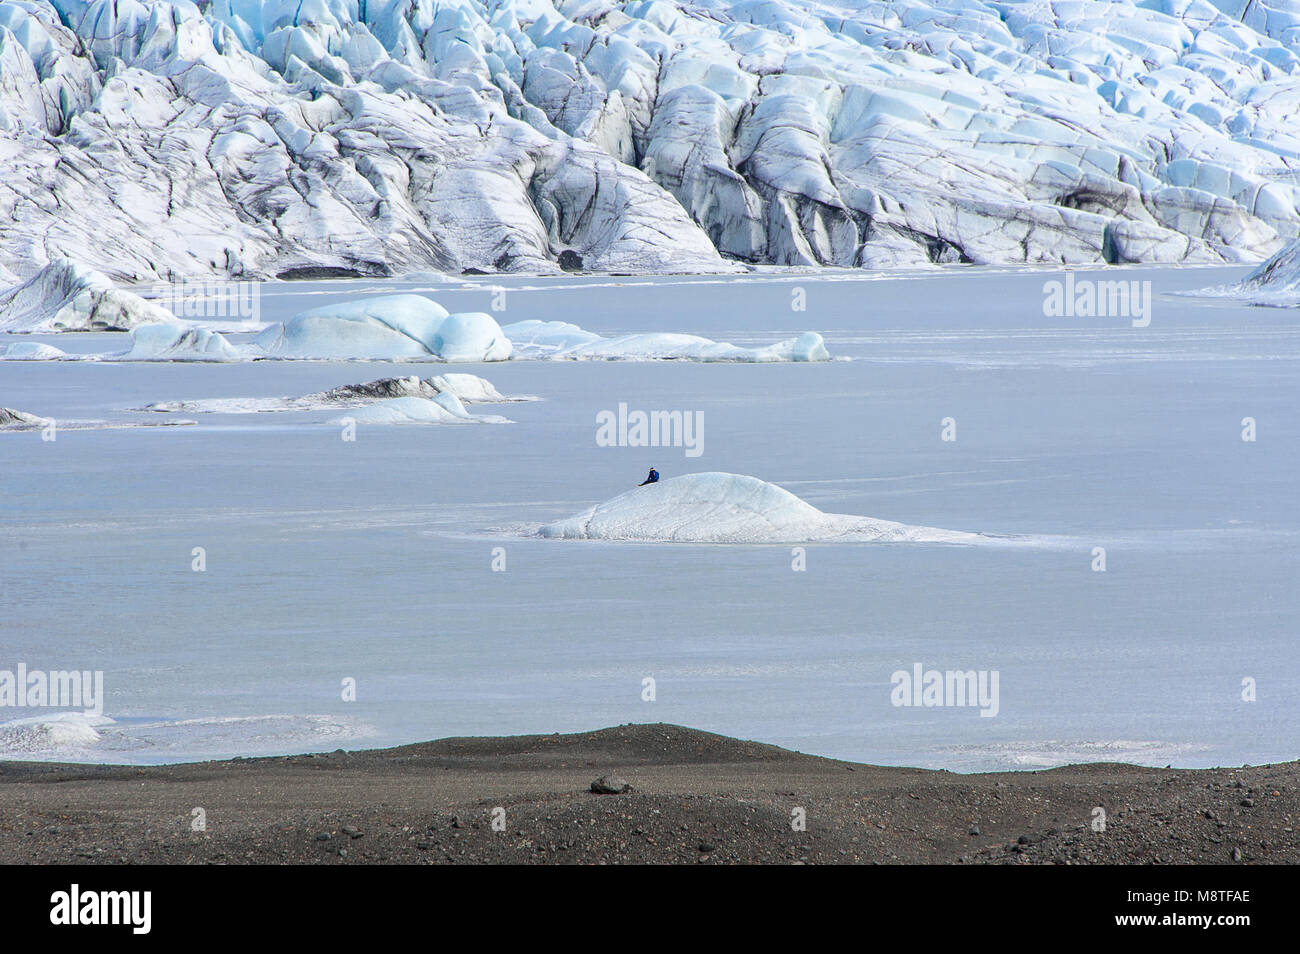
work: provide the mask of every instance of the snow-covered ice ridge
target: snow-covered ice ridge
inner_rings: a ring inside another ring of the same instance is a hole
[[[1289,0],[989,0],[696,0],[273,0],[149,3],[126,0],[4,0],[0,15],[0,284],[13,284],[62,256],[122,282],[209,276],[393,274],[420,269],[554,272],[564,264],[608,271],[725,271],[742,262],[868,266],[941,262],[1255,261],[1296,236],[1300,90],[1300,13]]]
[[[824,513],[781,487],[752,476],[715,472],[683,475],[633,489],[570,518],[541,527],[537,532],[542,537],[563,539],[689,543],[723,543],[764,544],[812,542],[856,542],[973,543],[992,538],[981,534],[915,526],[863,516]]]

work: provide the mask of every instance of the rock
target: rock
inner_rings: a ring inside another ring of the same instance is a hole
[[[617,775],[605,775],[593,781],[590,787],[590,792],[598,794],[618,794],[627,793],[633,790],[630,784]]]
[[[979,836],[981,833],[980,827],[976,824],[972,824],[970,828],[968,834],[971,836]]]
[[[565,249],[558,255],[558,264],[563,271],[570,272],[579,272],[583,270],[583,260],[581,256],[571,249]]]
[[[1253,798],[1245,798],[1240,801],[1240,805],[1243,807],[1250,808],[1254,807],[1255,803]]]
[[[316,835],[316,840],[321,842],[325,842],[331,840],[332,836],[329,832],[321,832]]]
[[[1242,860],[1242,853],[1239,847],[1234,847],[1231,852],[1231,858],[1233,862],[1238,862]]]

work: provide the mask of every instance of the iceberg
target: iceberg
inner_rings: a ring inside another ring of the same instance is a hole
[[[329,423],[339,425],[354,422],[372,424],[438,424],[511,423],[505,418],[492,415],[471,415],[457,397],[450,392],[444,392],[431,399],[416,397],[401,397],[381,400],[333,419]]]
[[[6,344],[0,344],[0,360],[55,360],[68,357],[67,353],[60,349],[50,345],[38,342],[15,342]]]
[[[46,418],[12,409],[0,407],[0,431],[30,431],[43,429],[53,424],[59,431],[82,430],[122,429],[126,428],[160,426],[184,426],[196,424],[191,420],[171,420],[160,422],[141,422],[137,421],[117,422],[86,420],[69,420]]]
[[[0,428],[13,429],[29,429],[43,427],[48,420],[29,413],[8,408],[0,407]]]
[[[415,376],[379,379],[362,383],[345,385],[298,397],[213,398],[196,400],[159,402],[149,404],[138,410],[157,412],[187,412],[236,414],[364,407],[379,401],[403,397],[432,399],[443,393],[454,395],[462,404],[514,402],[536,400],[530,396],[510,397],[503,395],[486,379],[471,374],[451,373],[427,378]]]
[[[55,259],[27,281],[0,294],[0,332],[129,331],[143,324],[177,321],[170,312],[130,292],[118,289],[106,275],[66,259]]]
[[[196,327],[189,327],[176,323],[160,323],[137,326],[131,333],[131,348],[126,352],[101,356],[103,360],[126,361],[236,361],[243,359],[243,353],[218,332]]]
[[[88,712],[61,712],[47,715],[16,719],[0,723],[0,759],[29,759],[36,756],[51,755],[65,757],[74,752],[94,747],[102,738],[100,729],[115,724],[113,719]]]
[[[825,513],[775,484],[750,476],[715,472],[683,475],[633,489],[570,518],[540,527],[540,537],[573,540],[637,541],[725,544],[758,544],[832,542],[974,543],[988,538],[982,534],[915,526],[868,517]]]
[[[756,362],[825,361],[831,359],[822,336],[814,332],[806,332],[794,338],[758,348],[746,348],[689,334],[660,332],[631,334],[610,338],[600,336],[567,322],[529,320],[507,325],[502,329],[514,345],[516,357],[536,359],[645,361],[656,360],[688,360],[706,362]]]
[[[1296,241],[1276,253],[1238,283],[1204,289],[1186,294],[1205,297],[1224,298],[1263,306],[1300,308],[1300,241]]]
[[[441,305],[422,295],[403,294],[363,299],[318,307],[296,314],[285,323],[268,326],[255,340],[256,346],[270,357],[305,359],[378,359],[421,358],[460,362],[505,360],[511,356],[510,342],[494,319],[485,313],[449,314]]]

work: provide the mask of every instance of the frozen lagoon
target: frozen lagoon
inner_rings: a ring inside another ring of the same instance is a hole
[[[347,444],[320,412],[195,416],[198,426],[68,432],[45,444],[36,432],[0,435],[0,667],[104,669],[108,724],[87,733],[0,729],[4,755],[143,762],[395,744],[440,736],[581,730],[621,722],[668,721],[856,760],[973,770],[1104,759],[1193,766],[1293,759],[1300,714],[1297,467],[1300,337],[1293,312],[1162,296],[1240,278],[1248,269],[1112,269],[1076,277],[1149,279],[1157,296],[1149,328],[1121,319],[1043,317],[1043,283],[1061,274],[1031,269],[699,279],[489,278],[440,287],[398,282],[273,283],[262,292],[266,321],[341,297],[420,290],[455,311],[489,311],[492,285],[509,289],[503,321],[568,319],[604,336],[669,329],[755,348],[816,328],[839,361],[817,364],[510,362],[455,367],[542,402],[509,405],[510,427],[365,427]],[[790,546],[714,546],[532,540],[483,530],[561,520],[628,489],[653,464],[665,475],[720,470],[768,479],[820,509],[934,527],[1044,537],[1044,546],[1007,548],[909,544],[809,544],[806,572],[792,572]],[[0,406],[66,419],[139,420],[129,409],[158,401],[303,394],[389,375],[435,372],[428,364],[297,362],[177,364],[1,362]],[[618,406],[701,411],[707,424],[703,453],[596,445],[595,415]],[[975,708],[904,708],[890,704],[892,672],[925,668],[999,671],[1000,713],[983,719]],[[74,353],[122,350],[123,335],[32,336]],[[1107,573],[1091,571],[1093,547],[1107,548]],[[340,680],[357,679],[357,702],[340,700]],[[1258,441],[1241,441],[1241,419],[1257,419]],[[191,572],[192,548],[206,548],[207,572]],[[1242,679],[1258,680],[1258,701],[1242,702]],[[941,419],[952,416],[958,440],[940,441]],[[656,679],[656,702],[642,701],[643,678]],[[491,571],[496,546],[505,547],[506,572]],[[47,714],[11,709],[6,720]],[[790,310],[800,288],[808,310]]]

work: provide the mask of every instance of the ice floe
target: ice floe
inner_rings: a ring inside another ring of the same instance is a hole
[[[689,334],[657,332],[631,334],[605,338],[567,322],[527,320],[505,326],[503,330],[514,344],[516,357],[532,359],[645,361],[650,360],[689,360],[707,362],[739,362],[824,361],[830,358],[821,334],[806,332],[794,338],[758,348],[745,348]]]
[[[55,360],[67,357],[67,353],[56,347],[40,342],[19,341],[10,343],[0,343],[0,360]]]
[[[378,379],[362,383],[345,385],[297,397],[239,397],[156,402],[139,409],[144,411],[237,414],[366,407],[378,401],[404,397],[432,399],[443,393],[451,393],[463,404],[522,402],[537,400],[532,396],[508,396],[501,394],[491,382],[479,376],[463,373],[450,373],[426,378],[415,376]]]
[[[982,534],[915,526],[868,517],[825,513],[775,484],[750,476],[714,472],[683,475],[633,489],[570,518],[542,526],[538,532],[541,537],[576,540],[639,541],[762,544],[813,542],[857,542],[974,543],[990,538]]]
[[[116,429],[158,426],[182,426],[196,424],[193,420],[173,419],[158,421],[111,421],[54,419],[12,409],[0,407],[0,432],[45,430],[52,427],[56,431],[70,431]]]
[[[369,424],[443,424],[510,423],[509,419],[494,415],[475,415],[468,412],[461,401],[452,392],[442,392],[431,399],[419,397],[402,397],[380,400],[334,419],[329,423],[336,424],[362,423]]]

